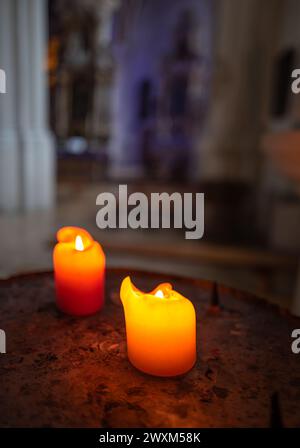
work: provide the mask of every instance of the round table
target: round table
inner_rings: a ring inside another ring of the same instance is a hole
[[[0,281],[0,328],[6,332],[6,354],[0,354],[1,387],[0,392],[0,427],[241,427],[300,426],[300,355],[293,354],[291,350],[293,328],[300,328],[300,320],[256,297],[221,285],[216,286],[208,281],[122,269],[107,269],[106,304],[101,312],[85,318],[74,318],[63,314],[55,307],[54,280],[51,272],[22,275]],[[167,281],[194,303],[197,314],[197,343],[198,359],[194,368],[184,376],[173,378],[160,378],[149,376],[135,369],[127,359],[123,309],[119,297],[119,289],[122,279],[129,274],[138,288],[151,291],[159,282]]]

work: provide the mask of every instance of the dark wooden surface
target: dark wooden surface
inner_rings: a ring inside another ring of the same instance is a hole
[[[87,318],[73,318],[62,314],[55,308],[54,287],[52,273],[24,275],[0,282],[0,326],[7,334],[7,354],[0,354],[0,426],[45,427],[189,427],[268,427],[272,423],[282,421],[285,426],[300,426],[300,357],[291,353],[291,333],[293,328],[300,328],[300,320],[292,317],[277,308],[244,293],[220,285],[216,290],[210,282],[114,269],[107,272],[106,305],[102,312]],[[128,273],[139,288],[151,291],[160,281],[171,281],[176,289],[193,301],[197,312],[197,334],[198,360],[194,369],[181,378],[164,379],[148,376],[136,370],[127,360],[123,311],[118,295],[120,283]],[[219,297],[223,309],[210,308],[212,294],[214,305]]]

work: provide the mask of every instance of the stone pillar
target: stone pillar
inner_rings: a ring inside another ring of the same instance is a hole
[[[1,39],[1,56],[0,61],[7,75],[7,92],[4,96],[5,100],[1,104],[3,118],[0,124],[0,135],[6,135],[6,145],[1,145],[0,153],[5,163],[0,165],[7,177],[0,175],[4,188],[0,190],[1,208],[7,210],[11,209],[30,210],[49,207],[53,205],[55,180],[54,169],[54,162],[55,158],[51,136],[48,129],[47,111],[48,107],[46,77],[45,69],[46,65],[46,0],[1,0],[0,5],[1,11],[0,16],[2,38]]]
[[[18,142],[16,112],[16,101],[17,93],[15,88],[16,84],[16,74],[14,53],[15,45],[15,35],[13,31],[15,26],[14,19],[15,10],[14,9],[14,2],[9,0],[0,0],[0,68],[6,72],[6,93],[0,93],[0,210],[12,211],[18,209],[20,205],[20,181],[19,170],[20,156]]]
[[[26,209],[47,208],[53,205],[54,201],[54,184],[55,180],[54,165],[54,151],[52,139],[48,127],[48,111],[47,82],[45,69],[47,52],[46,41],[46,6],[47,4],[45,0],[17,0],[17,5],[21,10],[21,14],[25,14],[25,10],[27,7],[27,21],[24,20],[24,33],[20,33],[24,43],[24,48],[23,50],[21,41],[18,47],[26,54],[28,63],[27,66],[20,64],[20,68],[19,73],[22,73],[22,67],[26,67],[27,74],[21,75],[20,82],[23,88],[28,90],[29,93],[28,98],[24,98],[24,109],[29,117],[29,130],[27,133],[28,139],[23,148],[24,155],[23,172],[24,204]],[[24,42],[24,35],[28,35],[28,41]],[[25,80],[28,82],[25,86]]]
[[[87,126],[87,134],[96,140],[100,136],[105,136],[109,134],[111,117],[111,94],[113,79],[113,62],[111,48],[112,20],[114,12],[120,5],[119,0],[101,0],[95,3],[95,14],[97,18],[97,28],[95,38],[96,53],[95,58],[95,64],[94,85],[91,111]]]

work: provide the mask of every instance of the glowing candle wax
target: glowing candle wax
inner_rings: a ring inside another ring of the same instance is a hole
[[[167,283],[161,284],[149,293],[140,292],[131,282],[130,278],[126,277],[122,282],[120,294],[124,309],[125,315],[128,357],[132,364],[143,372],[158,376],[176,376],[186,372],[192,368],[196,360],[196,318],[194,306],[190,301],[172,289],[171,285]]]
[[[82,316],[92,314],[99,310],[103,306],[104,300],[104,285],[105,263],[105,257],[102,249],[98,242],[94,241],[90,234],[83,229],[75,227],[64,227],[58,231],[57,236],[58,243],[55,245],[53,256],[57,305],[65,313],[77,316]]]

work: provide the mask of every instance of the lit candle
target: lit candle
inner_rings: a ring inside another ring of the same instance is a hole
[[[83,229],[75,227],[63,227],[58,231],[57,236],[58,243],[55,245],[53,256],[57,305],[63,312],[77,316],[82,316],[92,314],[99,310],[103,306],[104,300],[105,257],[102,249],[98,242],[94,241],[90,234]]]
[[[141,292],[132,284],[130,278],[126,277],[122,282],[120,294],[124,309],[125,315],[128,357],[132,364],[143,372],[158,376],[176,376],[186,372],[192,368],[196,360],[196,318],[194,306],[190,301],[172,289],[172,285],[165,283],[158,286],[150,293]]]

